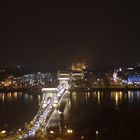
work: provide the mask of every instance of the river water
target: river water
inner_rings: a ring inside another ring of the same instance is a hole
[[[21,128],[28,122],[30,122],[30,121],[36,113],[38,109],[39,105],[38,107],[40,97],[38,96],[33,96],[33,95],[22,92],[11,92],[7,93],[0,93],[0,130],[5,130],[5,129],[9,131],[14,131]]]
[[[59,108],[59,113],[56,113],[53,118],[47,131],[48,138],[53,139],[78,140],[83,139],[88,140],[92,140],[96,139],[101,140],[139,140],[140,138],[140,91],[136,91],[120,92],[111,91],[105,92],[98,91],[94,92],[73,92],[66,96],[62,102]],[[35,96],[25,93],[19,92],[13,93],[0,93],[0,129],[10,129],[8,130],[14,129],[18,129],[24,126],[25,122],[29,122],[37,112],[41,98],[39,94]]]

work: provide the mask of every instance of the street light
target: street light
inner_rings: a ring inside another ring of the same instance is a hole
[[[73,130],[69,129],[67,131],[68,134],[72,134],[73,132]]]
[[[6,132],[6,130],[2,130],[1,133],[1,134],[5,134]]]

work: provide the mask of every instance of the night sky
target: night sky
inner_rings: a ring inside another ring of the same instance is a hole
[[[117,64],[130,64],[137,63],[140,59],[140,25],[139,4],[132,1],[129,4],[128,1],[121,1],[97,0],[90,3],[87,1],[66,1],[62,3],[59,1],[56,2],[54,1],[48,3],[47,0],[45,2],[38,0],[39,1],[33,0],[20,0],[14,1],[10,0],[10,2],[6,1],[0,4],[0,66],[11,66],[18,65],[42,67],[69,66],[72,62],[77,61],[83,61],[91,67],[110,66]]]

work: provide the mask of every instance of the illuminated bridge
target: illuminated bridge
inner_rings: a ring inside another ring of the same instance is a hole
[[[42,91],[43,95],[42,96],[42,101],[41,101],[39,106],[40,106],[38,111],[36,115],[31,121],[29,124],[27,124],[25,128],[21,131],[14,135],[4,138],[2,139],[5,140],[18,140],[25,139],[31,137],[33,137],[37,135],[45,136],[46,134],[46,130],[53,115],[56,110],[61,102],[62,99],[65,94],[69,92],[68,91],[70,87],[69,82],[70,78],[68,77],[61,77],[61,75],[57,78],[59,79],[59,83],[58,87],[54,88],[43,88]]]

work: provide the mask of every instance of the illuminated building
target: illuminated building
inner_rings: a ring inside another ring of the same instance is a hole
[[[73,63],[71,69],[74,71],[81,71],[86,68],[86,65],[83,63]]]

